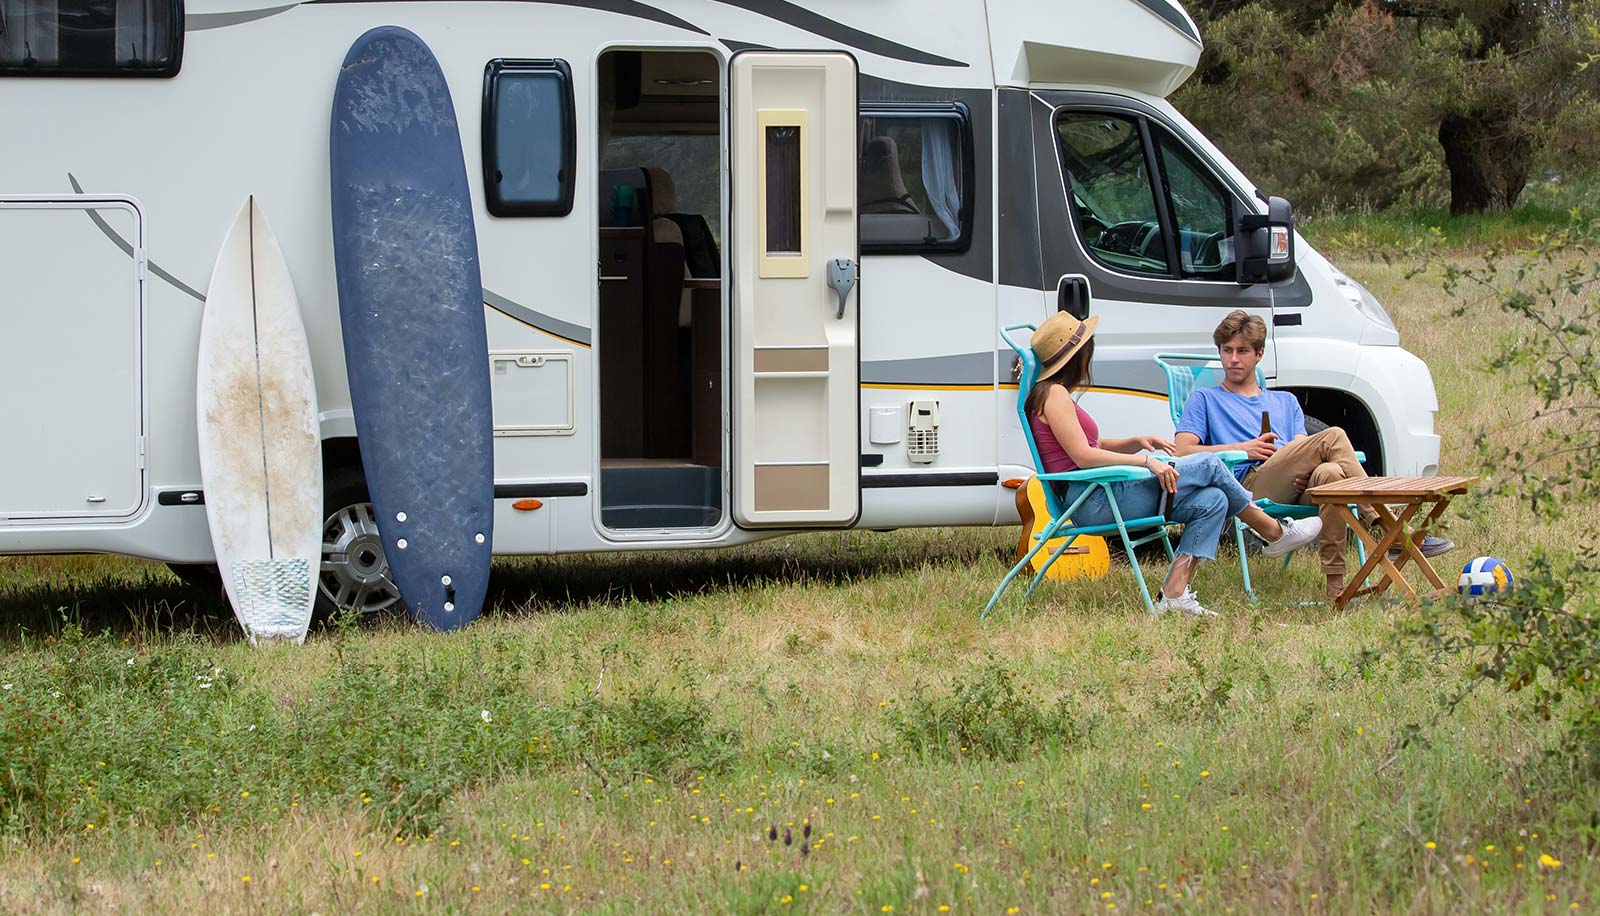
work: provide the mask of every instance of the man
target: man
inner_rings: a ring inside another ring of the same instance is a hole
[[[1256,382],[1256,368],[1264,352],[1267,330],[1263,319],[1240,310],[1230,313],[1213,332],[1224,374],[1220,388],[1196,388],[1185,405],[1174,441],[1177,456],[1203,451],[1244,450],[1250,459],[1235,468],[1236,475],[1253,496],[1287,504],[1304,503],[1305,489],[1351,477],[1367,477],[1344,430],[1334,426],[1308,436],[1304,415],[1297,399],[1289,392],[1264,390]],[[1321,508],[1320,560],[1330,600],[1343,591],[1347,529],[1330,505]],[[1422,554],[1431,558],[1454,548],[1452,541],[1429,535],[1421,546]],[[1262,413],[1268,416],[1270,431],[1262,431]],[[1369,510],[1364,522],[1374,525],[1378,519]]]

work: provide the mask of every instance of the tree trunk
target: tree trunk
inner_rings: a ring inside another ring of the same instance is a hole
[[[1515,128],[1512,117],[1475,113],[1470,115],[1450,114],[1442,119],[1438,133],[1450,179],[1452,215],[1508,210],[1514,206],[1526,184],[1532,165],[1534,142],[1526,133]]]

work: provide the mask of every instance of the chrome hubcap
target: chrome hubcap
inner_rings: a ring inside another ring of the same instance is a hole
[[[342,508],[328,517],[324,523],[319,591],[339,608],[354,608],[363,613],[381,610],[399,601],[399,593],[391,578],[370,503],[359,503]]]

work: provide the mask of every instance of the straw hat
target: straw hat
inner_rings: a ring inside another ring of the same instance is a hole
[[[1030,343],[1039,367],[1036,383],[1058,374],[1091,337],[1099,323],[1099,316],[1092,316],[1082,321],[1064,311],[1059,311],[1046,320],[1033,334]]]

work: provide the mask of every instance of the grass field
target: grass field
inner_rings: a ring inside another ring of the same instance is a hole
[[[19,913],[107,910],[209,912],[602,912],[1099,913],[1116,912],[1543,913],[1600,910],[1598,791],[1543,761],[1556,726],[1529,719],[1516,697],[1484,690],[1434,722],[1464,663],[1397,648],[1374,662],[1360,653],[1386,646],[1399,605],[1359,605],[1342,614],[1302,603],[1321,593],[1313,558],[1301,555],[1286,571],[1258,560],[1259,605],[1242,600],[1232,554],[1201,570],[1196,587],[1222,620],[1150,619],[1123,569],[1100,582],[1054,584],[1025,606],[1014,595],[989,622],[976,619],[1016,540],[1009,530],[822,534],[713,553],[513,560],[496,564],[493,610],[463,634],[422,634],[395,620],[336,625],[297,648],[254,650],[238,641],[226,610],[153,564],[114,558],[0,558],[0,752],[0,911]],[[1344,265],[1373,289],[1435,373],[1448,471],[1473,471],[1476,429],[1512,436],[1531,403],[1514,382],[1477,371],[1507,323],[1492,309],[1457,320],[1436,285],[1377,262]],[[1536,547],[1562,550],[1600,518],[1584,505],[1560,527],[1538,524],[1509,499],[1481,501],[1452,516],[1453,562],[1492,552],[1518,567]],[[1413,724],[1424,739],[1399,748]]]

